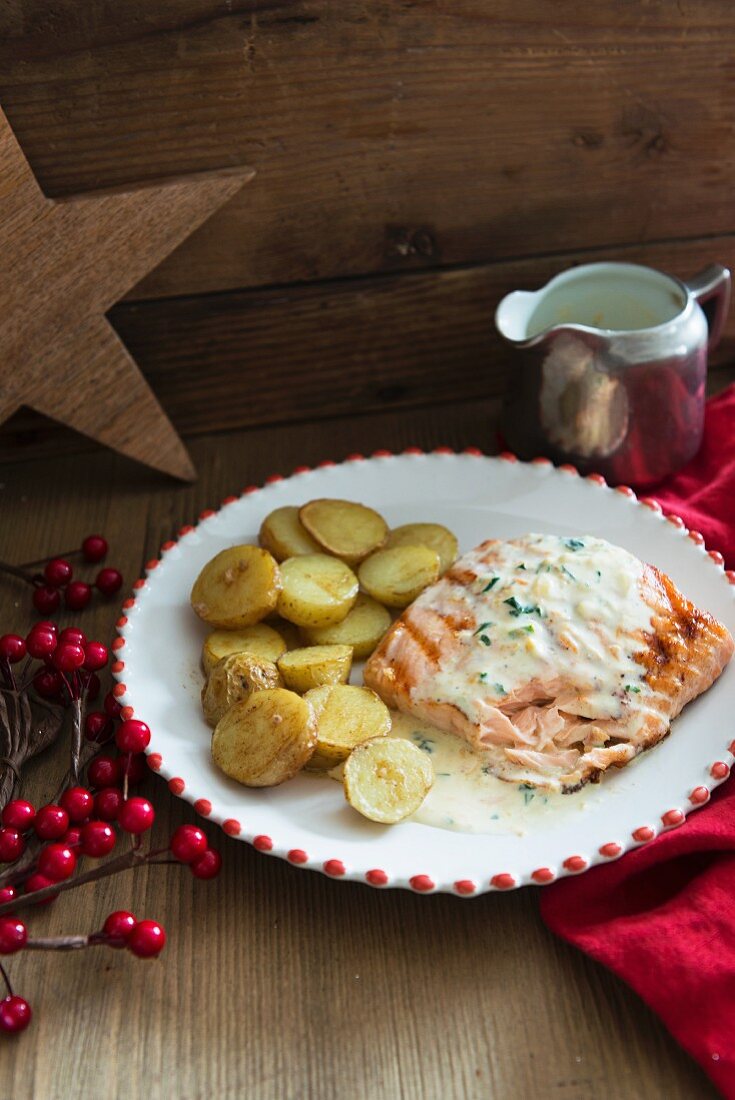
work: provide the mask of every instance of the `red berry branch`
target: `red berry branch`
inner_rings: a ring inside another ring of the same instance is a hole
[[[63,592],[64,604],[69,610],[80,611],[89,604],[95,587],[104,597],[111,597],[119,591],[123,583],[122,574],[116,569],[106,566],[98,572],[93,584],[74,578],[74,569],[67,559],[79,555],[88,563],[99,563],[106,557],[109,543],[100,535],[89,535],[83,541],[79,550],[66,551],[49,559],[40,559],[17,566],[0,561],[0,571],[25,582],[34,588],[32,599],[35,609],[40,613],[46,615],[54,613],[60,606]],[[31,568],[43,565],[43,572],[28,572]]]
[[[52,621],[37,622],[26,637],[11,633],[0,637],[0,956],[33,950],[75,950],[94,947],[125,948],[140,958],[155,958],[165,947],[166,935],[160,923],[119,910],[109,915],[99,930],[87,934],[35,939],[17,912],[51,902],[67,890],[139,867],[174,863],[188,866],[195,878],[210,879],[219,874],[221,858],[198,825],[179,825],[165,848],[144,848],[143,839],[154,823],[154,808],[147,798],[129,793],[146,775],[144,751],[150,742],[150,730],[142,720],[122,718],[120,705],[109,692],[101,710],[87,711],[87,705],[100,693],[99,675],[110,659],[106,646],[73,627],[60,631]],[[69,733],[69,768],[52,800],[38,808],[16,794],[24,762],[51,744],[65,726]],[[14,993],[6,969],[0,966],[7,993],[0,997],[0,1031],[19,1032],[27,1027],[32,1018],[29,1003]],[[72,572],[60,569],[60,559],[51,559],[44,572],[49,586],[65,587],[67,604]],[[86,557],[93,538],[105,545],[94,550],[103,556],[108,546],[98,535],[85,540]]]

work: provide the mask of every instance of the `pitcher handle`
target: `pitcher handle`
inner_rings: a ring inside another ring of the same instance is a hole
[[[708,350],[714,349],[720,340],[727,317],[730,302],[731,276],[729,269],[719,264],[711,264],[704,269],[685,284],[694,298],[703,309],[709,327]],[[706,308],[710,302],[712,307]]]

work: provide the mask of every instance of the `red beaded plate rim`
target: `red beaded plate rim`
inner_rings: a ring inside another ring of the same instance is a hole
[[[705,768],[706,780],[693,783],[685,807],[672,807],[661,812],[656,823],[645,823],[633,830],[629,837],[612,839],[587,855],[572,852],[557,868],[539,867],[526,878],[507,871],[489,872],[479,883],[476,878],[458,878],[451,882],[437,884],[429,874],[420,871],[406,878],[391,880],[386,871],[375,867],[362,874],[350,870],[349,865],[338,858],[323,860],[311,859],[304,849],[276,845],[270,836],[259,834],[248,837],[238,820],[230,817],[218,822],[208,798],[195,799],[192,804],[200,815],[219,824],[227,835],[248,841],[258,851],[284,859],[295,866],[320,871],[329,877],[362,882],[376,888],[408,888],[417,893],[449,892],[458,897],[474,897],[489,891],[505,891],[525,885],[547,885],[562,877],[581,874],[594,866],[611,861],[685,823],[687,814],[707,804],[713,789],[729,777],[735,755],[735,739],[723,749],[722,757]],[[119,637],[113,645],[117,654],[124,648],[130,613],[135,611],[136,595],[146,587],[147,576],[157,568],[161,560],[201,523],[217,515],[218,511],[243,497],[262,492],[284,480],[284,475],[275,472],[267,477],[262,486],[248,484],[240,494],[225,497],[219,509],[206,509],[200,513],[197,524],[184,525],[176,535],[162,544],[160,557],[147,561],[144,575],[134,582],[132,594],[123,601],[121,615],[116,624]],[[604,491],[613,491],[626,498],[634,505],[648,509],[676,528],[702,551],[703,559],[719,571],[731,586],[735,586],[735,570],[724,570],[723,556],[717,551],[706,549],[701,533],[689,530],[679,515],[664,512],[657,500],[639,496],[628,486],[609,487],[603,475],[591,473],[584,478]],[[411,446],[398,453],[380,448],[369,456],[358,453],[350,454],[340,463],[325,459],[315,467],[297,466],[290,476],[299,476],[320,469],[379,459],[463,455],[497,462],[522,463],[516,455],[506,451],[492,457],[475,446],[457,451],[445,445],[429,451]],[[167,781],[168,788],[175,795],[189,802],[184,779],[169,774],[160,753],[147,751],[148,766]],[[111,667],[117,682],[112,692],[123,704],[123,717],[130,718],[134,713],[124,681],[125,661],[120,659]],[[573,477],[583,477],[575,467],[566,463],[555,468],[550,459],[540,456],[525,464]]]

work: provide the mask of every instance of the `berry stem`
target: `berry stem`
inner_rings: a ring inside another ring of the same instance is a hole
[[[9,997],[13,995],[13,989],[7,973],[3,965],[0,963],[0,973],[1,973],[7,989]]]
[[[49,560],[62,558],[66,559],[70,557],[80,555],[82,552],[81,548],[75,548],[77,549],[62,552],[57,554],[21,563],[17,568],[24,569],[28,569],[37,566],[46,564]]]
[[[24,950],[59,950],[64,951],[81,949],[89,947],[107,945],[108,937],[101,932],[85,935],[50,937],[41,937],[27,940],[24,946]]]
[[[8,574],[24,581],[36,588],[37,582],[34,575],[21,568],[13,566],[8,563],[0,561],[0,571]]]
[[[82,745],[83,711],[84,707],[83,698],[75,697],[72,701],[72,720],[71,755],[70,775],[73,787],[79,784],[80,764]]]

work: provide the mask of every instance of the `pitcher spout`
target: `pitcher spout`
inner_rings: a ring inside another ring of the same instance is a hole
[[[516,347],[528,347],[537,340],[528,337],[529,323],[538,303],[541,291],[534,292],[519,290],[510,293],[503,298],[496,309],[495,318],[495,324],[498,331],[505,340]]]

